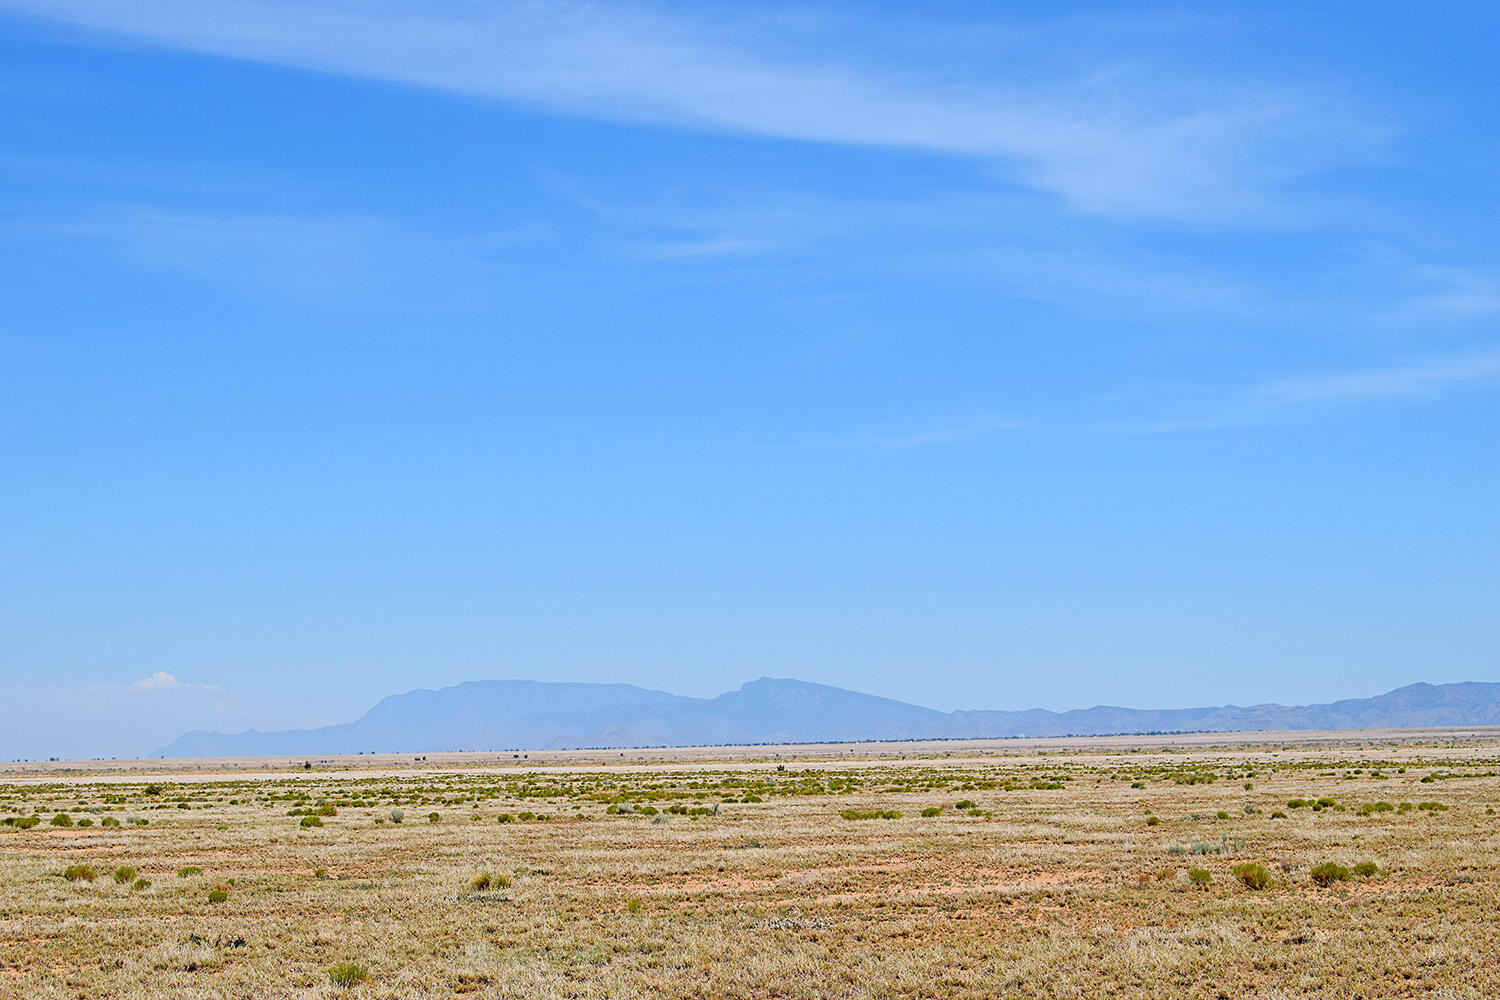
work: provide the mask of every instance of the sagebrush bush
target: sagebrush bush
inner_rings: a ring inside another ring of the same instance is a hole
[[[1352,876],[1349,869],[1330,860],[1314,867],[1309,871],[1315,884],[1326,887],[1341,881],[1346,881]]]
[[[97,872],[92,866],[87,864],[76,863],[68,866],[64,869],[63,876],[67,881],[82,881],[93,882],[97,877]]]
[[[441,822],[441,815],[437,812],[428,813],[428,821],[435,824]]]
[[[1206,889],[1212,882],[1212,875],[1208,870],[1200,867],[1194,867],[1187,870],[1187,876],[1190,882],[1196,887]]]
[[[931,818],[941,815],[942,809],[936,806],[924,808],[921,812],[921,816],[925,818]]]
[[[52,826],[64,828],[74,826],[73,820],[67,813],[59,812],[52,817],[49,822]]]
[[[316,815],[306,815],[301,818],[300,822],[300,826],[304,828],[319,828],[324,826],[320,817]]]
[[[207,898],[210,903],[221,903],[227,901],[228,897],[227,889],[215,888],[209,891]]]
[[[1378,875],[1380,871],[1376,863],[1368,861],[1356,864],[1353,869],[1354,873],[1362,878],[1369,878]]]
[[[133,891],[143,891],[150,888],[152,883],[144,877],[135,880],[131,887]]]
[[[1272,880],[1269,872],[1260,864],[1248,862],[1233,866],[1231,870],[1235,877],[1249,889],[1257,891],[1262,890],[1270,886]]]
[[[119,866],[113,873],[114,882],[121,884],[129,883],[135,880],[137,876],[137,872],[135,868],[128,866]]]
[[[404,818],[404,812],[398,808],[390,810],[389,818],[392,823],[399,824],[403,822]]]
[[[964,799],[955,803],[954,808],[958,810],[966,810],[976,808],[976,803],[971,800]]]

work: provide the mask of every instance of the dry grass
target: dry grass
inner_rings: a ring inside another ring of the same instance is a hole
[[[1500,923],[1493,919],[1500,871],[1495,805],[1500,796],[1500,752],[1494,743],[1357,745],[1346,736],[1339,745],[1073,750],[927,759],[865,758],[838,747],[783,763],[725,752],[725,759],[547,766],[522,760],[445,769],[428,765],[288,773],[39,775],[0,783],[0,818],[42,815],[42,824],[0,826],[0,997],[144,997],[998,997],[1492,997],[1500,992]],[[1264,866],[1272,884],[1251,892],[1231,872],[1247,862]],[[62,878],[75,864],[148,881]],[[1352,872],[1319,886],[1310,871],[1328,863]],[[391,822],[392,809],[417,819],[440,812],[440,822]],[[44,821],[61,812],[75,819],[69,828]]]

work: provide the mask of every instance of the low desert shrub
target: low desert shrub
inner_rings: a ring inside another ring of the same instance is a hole
[[[368,977],[368,970],[363,966],[353,961],[339,962],[330,968],[328,975],[331,984],[338,987],[351,987],[365,981]]]
[[[898,819],[902,816],[902,812],[895,810],[873,810],[863,811],[851,809],[846,809],[840,815],[846,820]]]
[[[152,883],[146,878],[142,877],[137,879],[133,882],[131,887],[133,891],[144,891],[150,888]]]
[[[1376,863],[1368,861],[1356,864],[1353,869],[1354,874],[1362,878],[1369,878],[1378,875],[1380,871]]]
[[[133,882],[137,876],[137,872],[135,868],[128,866],[119,866],[113,873],[113,878],[116,883],[123,884]]]
[[[202,868],[195,866],[186,866],[178,869],[177,876],[180,878],[184,878],[201,875],[203,874]]]
[[[976,803],[971,800],[964,799],[955,803],[954,808],[958,810],[966,810],[976,808]]]
[[[49,822],[52,826],[63,828],[72,827],[74,824],[72,819],[67,813],[59,812],[52,817]]]
[[[210,903],[222,903],[228,900],[228,893],[226,889],[215,888],[209,891],[207,898]]]
[[[637,914],[641,912],[643,908],[643,901],[638,898],[633,898],[627,901],[626,906],[627,911],[633,914]]]
[[[1249,889],[1256,891],[1262,890],[1270,886],[1272,880],[1269,872],[1261,864],[1247,862],[1232,867],[1231,871],[1238,880]]]
[[[428,821],[435,824],[441,822],[441,815],[437,812],[428,813]]]
[[[1326,887],[1332,885],[1336,882],[1347,881],[1351,876],[1350,869],[1331,861],[1323,863],[1312,868],[1310,873],[1314,882],[1320,886]]]
[[[470,883],[471,888],[477,891],[482,891],[490,888],[493,880],[491,875],[486,872],[480,872],[471,878]]]
[[[1196,887],[1202,889],[1206,889],[1212,882],[1212,875],[1208,870],[1200,867],[1194,867],[1187,870],[1187,876],[1190,882]]]
[[[941,815],[942,809],[936,806],[924,808],[921,812],[921,816],[925,818],[931,818]]]
[[[93,882],[97,877],[97,872],[91,865],[76,863],[68,866],[64,869],[63,876],[67,881],[82,881]]]
[[[319,828],[324,825],[320,817],[316,815],[306,815],[301,818],[299,825],[303,828]]]
[[[392,823],[399,824],[403,822],[404,818],[404,812],[398,808],[390,810],[389,818]]]
[[[101,827],[110,828],[118,827],[121,825],[119,819],[112,817],[104,817],[100,823]]]

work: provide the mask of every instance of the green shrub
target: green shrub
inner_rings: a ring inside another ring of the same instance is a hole
[[[1379,813],[1394,811],[1396,807],[1389,802],[1383,801],[1365,803],[1360,808],[1361,815],[1367,816]]]
[[[511,823],[515,821],[515,817],[508,813],[502,813],[497,817],[497,821],[502,824]]]
[[[436,812],[428,813],[428,821],[431,823],[439,823],[441,819],[440,813]]]
[[[1133,789],[1144,789],[1146,786],[1145,782],[1139,781],[1133,781],[1130,786]]]
[[[849,820],[894,819],[901,819],[902,813],[896,810],[874,810],[864,811],[848,809],[841,813],[842,818]]]
[[[314,879],[326,879],[328,876],[328,872],[326,868],[319,867],[314,869],[313,873]]]
[[[1337,800],[1331,797],[1321,797],[1316,801],[1315,805],[1324,808],[1332,808],[1337,806]]]
[[[207,899],[211,903],[221,903],[227,901],[228,897],[227,890],[216,888],[209,891]]]
[[[119,866],[113,873],[114,881],[119,884],[125,884],[134,881],[137,876],[137,872],[135,868],[128,866]]]
[[[177,877],[184,878],[194,876],[203,875],[202,868],[195,866],[186,866],[179,869],[177,873]]]
[[[63,828],[72,827],[74,824],[70,816],[66,813],[59,812],[52,817],[50,821],[50,825]]]
[[[1287,806],[1294,809],[1306,807],[1312,804],[1310,800],[1299,798],[1288,799]]]
[[[88,818],[84,818],[77,821],[77,827],[87,828],[93,826],[93,820]]]
[[[1319,865],[1312,868],[1310,873],[1313,880],[1316,884],[1326,887],[1341,881],[1346,881],[1352,876],[1349,869],[1330,861]]]
[[[89,864],[71,864],[64,869],[63,876],[67,881],[82,881],[93,882],[97,877],[97,871]]]
[[[101,820],[100,825],[107,828],[118,827],[121,825],[119,820],[114,817],[106,817]]]
[[[145,786],[143,794],[149,797],[159,796],[163,794],[163,787],[159,784],[152,783]]]
[[[18,818],[14,824],[17,828],[25,830],[33,828],[40,823],[40,817],[34,815]]]
[[[643,908],[643,903],[641,899],[637,898],[633,898],[627,901],[626,906],[627,911],[633,914],[639,914]]]
[[[337,815],[337,809],[331,804],[324,804],[316,810],[316,815],[324,817],[333,817]]]
[[[135,880],[131,887],[133,891],[143,891],[150,888],[152,883],[144,877]]]
[[[958,810],[966,810],[976,808],[976,803],[971,800],[965,799],[955,803],[954,808]]]
[[[1417,804],[1417,809],[1434,813],[1442,811],[1446,811],[1450,808],[1441,802],[1431,801],[1424,801]]]
[[[1370,878],[1378,875],[1380,871],[1376,863],[1368,861],[1356,864],[1353,869],[1354,874],[1362,878]]]
[[[1206,889],[1212,882],[1212,875],[1208,870],[1200,867],[1194,867],[1187,870],[1187,876],[1190,882],[1195,886],[1199,888]]]
[[[941,815],[942,809],[936,806],[924,808],[921,812],[921,816],[925,818],[931,818]]]
[[[1226,820],[1230,818],[1230,814],[1226,811],[1221,811],[1216,812],[1216,819],[1221,820]]]
[[[1274,810],[1271,814],[1270,819],[1286,819],[1288,814],[1280,810]]]
[[[320,817],[316,815],[306,815],[301,818],[300,822],[300,826],[304,828],[318,828],[324,825]]]
[[[490,888],[493,880],[491,875],[486,872],[480,872],[471,878],[470,883],[471,888],[477,891],[482,891]]]
[[[1146,826],[1155,826],[1160,824],[1161,822],[1160,818],[1154,815],[1149,815],[1146,820]]]
[[[510,875],[503,873],[499,873],[494,876],[494,881],[497,886],[501,888],[510,888],[513,884],[513,880]]]
[[[363,965],[350,961],[345,961],[332,966],[329,971],[329,979],[331,984],[338,987],[351,987],[365,981],[368,977],[368,971]]]
[[[1233,866],[1231,870],[1235,877],[1249,889],[1257,891],[1262,890],[1270,886],[1272,880],[1268,871],[1262,865],[1248,862]]]

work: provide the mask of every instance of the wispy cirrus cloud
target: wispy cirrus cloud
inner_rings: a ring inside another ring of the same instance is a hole
[[[1484,387],[1500,382],[1500,350],[1491,349],[1472,353],[1428,358],[1394,365],[1320,374],[1277,377],[1218,395],[1214,402],[1182,416],[1127,423],[1126,429],[1148,432],[1165,432],[1209,430],[1274,423],[1290,419],[1317,407],[1374,403],[1421,398]]]
[[[1331,162],[1344,162],[1380,140],[1382,132],[1341,113],[1307,92],[1272,84],[1214,86],[1136,70],[1001,80],[980,73],[958,75],[927,46],[906,47],[926,54],[904,63],[887,52],[873,66],[793,55],[783,36],[799,29],[795,17],[753,31],[731,30],[707,11],[557,0],[512,4],[291,2],[287,0],[142,0],[126,5],[102,0],[0,0],[5,9],[160,46],[433,88],[523,104],[570,115],[834,144],[914,150],[991,161],[1013,182],[1056,195],[1078,210],[1125,217],[1200,219],[1265,215],[1280,184]],[[1005,59],[1007,45],[1022,46],[1025,39],[997,34],[992,61]]]

